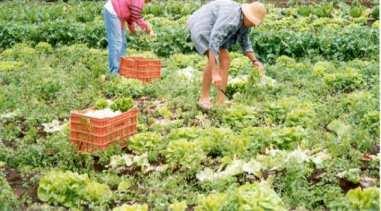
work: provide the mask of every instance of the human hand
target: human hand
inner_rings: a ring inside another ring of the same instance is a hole
[[[155,32],[151,29],[149,32],[149,36],[152,38],[155,38],[156,36]]]
[[[261,78],[263,79],[265,76],[265,70],[264,65],[259,61],[257,60],[253,62],[253,66],[258,70]]]

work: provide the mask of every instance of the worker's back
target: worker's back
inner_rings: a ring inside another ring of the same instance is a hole
[[[215,22],[219,13],[228,13],[232,11],[232,8],[240,8],[240,6],[238,3],[231,0],[214,0],[204,5],[199,9],[192,14],[189,19],[187,24],[189,29],[195,28],[195,24],[197,24],[197,28],[199,26],[204,26],[209,28],[209,31]],[[207,30],[204,28],[199,28],[202,30]]]
[[[221,46],[217,46],[219,47],[228,48],[239,39],[242,35],[246,35],[248,29],[241,29],[243,19],[241,8],[241,5],[231,0],[215,0],[203,6],[192,14],[189,19],[187,25],[189,32],[190,30],[191,37],[196,49],[200,54],[204,54],[210,47],[210,39],[221,39]],[[212,37],[212,31],[216,34]],[[218,51],[217,47],[212,50]],[[236,33],[241,30],[241,33],[238,34]]]

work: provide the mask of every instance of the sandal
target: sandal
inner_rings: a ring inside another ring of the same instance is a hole
[[[205,112],[209,111],[211,108],[211,104],[210,102],[206,103],[207,102],[200,102],[200,100],[197,104],[200,109]]]

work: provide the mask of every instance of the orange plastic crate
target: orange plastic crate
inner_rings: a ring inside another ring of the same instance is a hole
[[[161,76],[161,64],[160,60],[156,59],[150,59],[139,57],[122,57],[120,63],[120,71],[119,73],[123,76],[129,78],[137,79],[142,81],[146,83],[150,82],[155,79],[159,79]]]
[[[112,144],[116,143],[124,146],[127,138],[133,135],[137,132],[137,128],[138,108],[133,108],[128,111],[121,114],[115,117],[109,118],[104,118],[100,119],[86,116],[85,113],[89,110],[79,111],[75,111],[71,113],[70,122],[70,137],[71,143],[73,143],[79,151],[91,152],[97,150],[103,150]]]

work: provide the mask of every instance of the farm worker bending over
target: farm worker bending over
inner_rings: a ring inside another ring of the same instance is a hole
[[[107,35],[108,47],[108,53],[109,71],[115,74],[119,72],[120,57],[124,55],[126,50],[127,45],[126,41],[125,32],[125,24],[127,23],[128,28],[131,33],[136,33],[136,25],[140,27],[144,31],[154,37],[154,33],[149,23],[146,22],[141,15],[143,8],[145,2],[151,2],[147,0],[108,0],[104,7],[104,18]]]
[[[266,13],[266,9],[262,3],[256,2],[241,5],[231,0],[215,0],[203,6],[192,14],[188,21],[187,26],[191,34],[191,38],[198,52],[202,55],[208,55],[208,64],[204,71],[201,94],[198,104],[201,108],[206,110],[211,108],[211,103],[209,98],[209,94],[211,83],[215,84],[218,89],[217,100],[217,104],[222,105],[224,102],[224,92],[226,88],[228,79],[228,71],[230,64],[230,58],[227,49],[238,41],[245,54],[251,61],[253,65],[257,67],[263,74],[264,68],[262,63],[255,58],[249,37],[251,27],[255,27],[261,24],[265,17]]]

